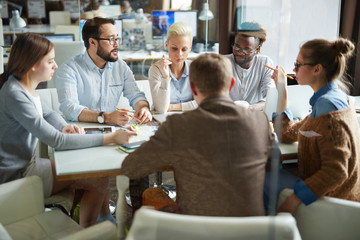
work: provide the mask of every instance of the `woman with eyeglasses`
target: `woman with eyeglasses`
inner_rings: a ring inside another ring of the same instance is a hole
[[[291,111],[287,107],[287,100],[286,79],[284,69],[279,66],[272,76],[277,86],[279,91],[284,91],[284,98],[280,100],[283,112],[280,116],[275,117],[275,130],[282,142],[291,142],[298,141],[298,170],[301,179],[297,179],[294,186],[294,194],[288,197],[278,210],[280,212],[284,211],[294,214],[299,204],[303,203],[308,205],[322,196],[327,196],[356,201],[360,201],[360,136],[358,122],[355,111],[348,96],[347,84],[344,78],[347,60],[352,54],[355,48],[353,43],[343,38],[332,41],[321,39],[314,39],[303,44],[297,57],[294,70],[297,82],[301,85],[310,85],[315,92],[310,101],[312,108],[311,114],[301,121],[293,124]]]
[[[164,56],[149,69],[149,81],[155,112],[162,113],[169,111],[185,111],[195,109],[197,105],[193,98],[189,84],[189,68],[190,62],[187,58],[192,46],[192,42],[193,36],[191,27],[187,23],[181,22],[177,22],[170,26],[167,33],[167,38],[165,46],[168,51],[169,56],[168,58]]]
[[[56,180],[54,160],[39,158],[36,153],[36,147],[39,140],[52,147],[61,150],[91,147],[114,143],[119,144],[128,143],[131,136],[136,135],[135,131],[127,131],[119,130],[115,132],[106,134],[85,134],[84,129],[74,124],[69,125],[61,116],[46,105],[35,90],[39,83],[51,80],[56,69],[54,45],[44,37],[33,33],[26,33],[18,35],[12,46],[6,71],[0,76],[0,184],[21,178],[36,175],[42,179],[44,188],[44,196],[48,197],[64,189],[83,189],[84,193],[81,199],[80,218],[80,225],[86,227],[96,223],[98,216],[102,216],[98,221],[109,220],[116,222],[109,211],[108,187],[109,183],[107,178],[89,180],[67,181],[60,181]]]

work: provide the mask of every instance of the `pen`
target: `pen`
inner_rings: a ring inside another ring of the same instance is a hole
[[[265,65],[264,66],[272,70],[277,70],[273,68],[272,67]],[[293,79],[294,79],[294,78],[288,75],[286,75],[288,78]]]

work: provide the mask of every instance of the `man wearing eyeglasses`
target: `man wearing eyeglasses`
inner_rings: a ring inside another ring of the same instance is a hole
[[[113,19],[95,18],[86,21],[82,31],[82,34],[86,51],[82,54],[73,57],[60,66],[57,72],[56,79],[56,85],[61,110],[67,120],[75,121],[96,122],[117,125],[126,125],[133,117],[139,124],[149,122],[153,119],[150,111],[149,104],[145,97],[144,93],[139,90],[131,70],[125,62],[118,58],[118,47],[121,39],[116,30]],[[122,93],[136,112],[134,114],[128,110],[116,108]]]
[[[271,67],[275,66],[269,57],[259,54],[261,46],[266,40],[266,30],[259,24],[255,22],[245,22],[241,24],[235,37],[234,43],[232,47],[233,54],[227,55],[232,62],[234,78],[236,79],[235,85],[230,94],[231,99],[235,101],[245,101],[250,104],[249,108],[260,110],[263,110],[265,105],[265,100],[267,92],[270,87],[276,87],[271,77],[273,71],[263,66],[266,65]]]
[[[115,28],[113,19],[99,18],[95,18],[86,21],[82,30],[82,34],[86,51],[82,54],[73,57],[61,65],[57,71],[56,80],[56,86],[61,110],[67,120],[75,121],[96,122],[117,125],[126,125],[132,117],[139,123],[146,123],[152,120],[148,102],[145,97],[144,93],[139,90],[135,81],[132,71],[124,61],[118,58],[118,47],[121,40]],[[141,204],[141,195],[144,189],[148,187],[148,178],[130,181],[131,200],[133,204],[133,208],[139,208]],[[122,93],[128,99],[130,104],[135,110],[134,114],[127,110],[116,108],[120,98]],[[102,221],[107,219],[113,221],[112,216],[109,216],[108,205],[102,208],[98,221]]]

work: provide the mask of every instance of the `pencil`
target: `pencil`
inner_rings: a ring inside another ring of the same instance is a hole
[[[273,68],[272,67],[265,65],[264,66],[272,70],[277,70]],[[286,75],[288,78],[293,79],[294,79],[294,78],[288,75]]]
[[[137,121],[140,122],[139,119],[138,119],[135,117],[131,115],[127,115],[127,114],[125,115],[131,118],[133,118]],[[122,110],[120,108],[116,107],[117,110]]]
[[[136,118],[133,116],[125,114],[127,115],[125,116],[128,116],[132,118]],[[118,110],[123,110],[117,107],[115,108]]]

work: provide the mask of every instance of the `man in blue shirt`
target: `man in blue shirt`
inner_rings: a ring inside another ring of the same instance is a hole
[[[118,58],[118,47],[121,38],[119,37],[115,27],[113,19],[100,18],[96,18],[87,20],[82,30],[82,34],[86,51],[82,54],[73,57],[60,66],[57,72],[56,81],[56,86],[61,110],[67,120],[75,121],[96,122],[117,125],[124,125],[128,123],[131,118],[135,118],[139,124],[150,122],[152,118],[150,111],[149,104],[145,97],[145,94],[139,90],[131,70],[124,61]],[[141,196],[144,189],[148,187],[148,177],[144,179],[130,181],[130,190],[133,209],[138,209],[141,205]],[[122,93],[136,112],[134,114],[127,110],[116,108]]]
[[[60,109],[67,120],[76,121],[95,122],[119,125],[127,124],[131,118],[135,118],[139,123],[151,122],[152,118],[148,103],[143,92],[138,88],[132,72],[125,62],[118,58],[118,47],[120,40],[112,19],[98,18],[93,18],[85,23],[82,33],[86,50],[84,53],[73,57],[60,66],[57,72],[56,80],[56,86],[60,104]],[[130,104],[135,110],[134,114],[127,110],[116,108],[120,98],[122,93],[128,99]]]

